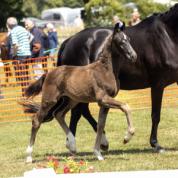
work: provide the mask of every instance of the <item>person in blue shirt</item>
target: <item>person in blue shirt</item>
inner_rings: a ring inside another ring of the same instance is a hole
[[[42,58],[44,55],[44,51],[43,38],[43,34],[41,30],[35,26],[34,22],[30,19],[26,19],[25,22],[25,28],[30,32],[31,36],[31,43],[30,41],[31,47],[31,51],[32,55],[31,57],[36,59],[34,59],[32,60],[33,64],[32,65],[34,75],[34,79],[39,79],[43,73],[44,73],[42,64],[45,60],[46,59]]]
[[[49,47],[50,52],[49,54],[50,56],[54,56],[57,50],[58,45],[59,43],[58,44],[58,39],[57,32],[53,24],[52,23],[48,23],[46,26],[48,31],[48,35]]]

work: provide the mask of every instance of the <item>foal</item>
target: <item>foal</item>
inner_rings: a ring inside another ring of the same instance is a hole
[[[53,70],[47,74],[42,76],[42,78],[37,81],[33,83],[27,88],[26,93],[27,98],[28,97],[37,95],[42,89],[42,96],[41,105],[37,112],[32,121],[32,128],[31,135],[30,144],[27,149],[28,156],[27,158],[27,162],[32,162],[32,148],[34,144],[37,131],[47,115],[60,99],[64,96],[68,98],[68,101],[65,107],[53,110],[53,116],[55,117],[66,134],[68,139],[68,147],[71,152],[76,152],[75,139],[68,127],[65,121],[65,116],[68,111],[81,102],[87,103],[92,102],[97,102],[100,107],[98,123],[98,127],[96,140],[94,148],[94,152],[99,160],[104,160],[100,152],[100,147],[101,139],[107,115],[109,108],[114,108],[119,109],[125,113],[126,115],[128,127],[127,133],[124,139],[124,143],[127,143],[131,138],[134,133],[134,129],[132,125],[131,117],[130,112],[128,105],[115,100],[113,97],[116,96],[119,90],[119,82],[117,78],[118,73],[113,71],[113,65],[121,61],[112,61],[111,47],[115,48],[128,59],[135,63],[137,55],[131,46],[124,32],[120,29],[118,24],[116,24],[114,30],[113,34],[109,36],[105,43],[102,51],[97,61],[93,63],[86,66],[61,66]],[[37,89],[35,88],[41,81],[41,88]],[[28,107],[27,105],[24,106]]]

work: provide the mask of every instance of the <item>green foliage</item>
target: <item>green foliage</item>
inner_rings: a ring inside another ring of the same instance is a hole
[[[124,11],[120,2],[116,0],[90,0],[85,6],[86,14],[87,18],[86,19],[87,26],[95,26],[99,25],[104,26],[113,24],[112,23],[112,17],[115,15],[122,16],[120,15],[124,13]]]
[[[154,3],[153,0],[131,0],[133,1],[125,0],[119,0],[121,1],[115,0],[91,0],[85,5],[86,13],[86,17],[87,15],[86,22],[87,26],[103,26],[112,25],[112,18],[114,15],[118,15],[122,21],[123,19],[127,24],[130,19],[130,16],[133,10],[134,9],[129,8],[125,8],[124,5],[125,4],[129,2],[133,2],[136,4],[141,15],[141,19],[143,19],[148,16],[154,12],[162,12],[168,9],[168,7],[167,6],[162,4]]]
[[[141,15],[142,20],[143,19],[152,14],[158,12],[163,12],[167,10],[168,8],[167,6],[162,4],[152,2],[154,1],[152,0],[133,0],[133,2],[135,2],[138,6],[139,11]]]
[[[42,11],[43,10],[48,8],[59,7],[63,5],[63,0],[49,0],[51,1],[47,0],[26,0],[24,1],[23,10],[25,14],[25,16],[29,16],[40,17],[40,15]]]
[[[77,0],[79,1],[75,0],[64,0],[63,2],[63,6],[71,7],[72,8],[79,7],[83,7],[84,5],[84,4],[83,0]]]
[[[0,31],[4,31],[6,28],[6,19],[10,16],[14,16],[18,18],[16,19],[21,19],[19,18],[23,16],[23,11],[21,10],[23,5],[23,0],[1,0],[0,3]]]

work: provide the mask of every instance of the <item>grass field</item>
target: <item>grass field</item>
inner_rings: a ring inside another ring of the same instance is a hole
[[[162,111],[162,116],[158,135],[160,144],[166,148],[166,152],[161,154],[154,153],[149,144],[149,138],[151,125],[150,110],[141,110],[132,112],[134,124],[136,129],[136,133],[133,139],[128,145],[123,145],[122,142],[126,127],[126,120],[124,115],[120,112],[116,112],[113,110],[110,112],[107,120],[106,129],[107,136],[110,142],[110,147],[108,152],[104,153],[105,161],[100,162],[95,158],[92,152],[95,138],[95,134],[91,128],[84,119],[81,119],[78,128],[76,139],[78,151],[76,158],[77,160],[84,159],[88,161],[90,165],[94,166],[96,172],[105,171],[119,171],[165,169],[178,169],[178,120],[177,122],[178,113],[176,109],[164,109]],[[65,147],[65,136],[62,130],[54,119],[51,123],[43,124],[39,131],[34,149],[33,156],[35,162],[32,164],[26,164],[25,161],[26,156],[25,151],[28,144],[30,134],[31,124],[30,122],[14,123],[0,123],[0,133],[0,177],[22,176],[24,172],[37,166],[37,164],[46,162],[47,155],[55,155],[60,162],[63,158],[69,156],[68,151]],[[97,112],[95,111],[93,113],[97,118]],[[70,119],[68,114],[67,121]]]

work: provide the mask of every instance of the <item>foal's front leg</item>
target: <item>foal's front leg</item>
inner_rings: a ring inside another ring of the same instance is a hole
[[[127,119],[128,129],[126,134],[124,138],[124,143],[128,143],[130,139],[131,139],[134,134],[135,131],[133,126],[132,124],[131,113],[128,105],[124,103],[117,101],[111,97],[107,95],[106,95],[100,99],[99,100],[99,105],[102,106],[100,112],[98,123],[98,129],[97,136],[95,144],[94,152],[97,157],[99,160],[103,160],[103,158],[99,150],[99,146],[101,141],[101,135],[104,128],[107,115],[108,110],[105,108],[112,108],[119,109],[125,113]]]
[[[101,107],[100,108],[98,121],[97,128],[97,133],[94,149],[94,154],[97,156],[98,160],[104,160],[104,159],[100,152],[100,148],[102,137],[103,131],[105,126],[107,114],[108,114],[109,108]]]

